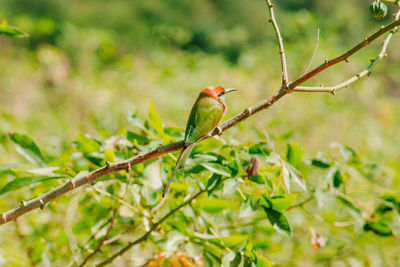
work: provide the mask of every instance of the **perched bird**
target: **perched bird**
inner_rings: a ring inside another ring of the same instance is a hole
[[[184,140],[186,145],[179,157],[176,163],[176,166],[164,189],[163,196],[164,197],[169,193],[169,186],[173,179],[178,169],[182,167],[199,139],[204,136],[211,133],[218,125],[222,119],[226,111],[226,107],[224,99],[224,95],[237,89],[226,88],[226,89],[220,86],[211,86],[202,90],[193,106],[187,123]]]

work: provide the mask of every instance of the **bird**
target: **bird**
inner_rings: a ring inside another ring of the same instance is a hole
[[[184,140],[185,146],[177,160],[175,168],[164,189],[163,194],[163,198],[165,198],[169,191],[169,186],[175,176],[178,169],[182,168],[185,162],[198,141],[203,137],[212,133],[216,129],[226,112],[226,106],[224,97],[226,94],[238,90],[231,88],[226,88],[219,86],[209,86],[201,91],[191,110],[186,127]],[[219,128],[219,133],[221,133],[221,129]]]

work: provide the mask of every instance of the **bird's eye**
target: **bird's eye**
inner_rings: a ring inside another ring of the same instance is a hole
[[[223,96],[225,93],[226,92],[222,92],[218,94],[219,97]]]

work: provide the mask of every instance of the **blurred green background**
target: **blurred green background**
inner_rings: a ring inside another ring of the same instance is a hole
[[[4,19],[30,34],[29,38],[15,39],[0,35],[0,165],[25,162],[16,152],[7,136],[10,131],[29,134],[50,158],[74,152],[72,144],[79,133],[87,133],[101,139],[133,129],[128,122],[128,112],[136,112],[139,117],[146,117],[150,98],[154,101],[164,125],[184,128],[190,108],[201,89],[210,85],[239,88],[239,92],[228,97],[228,118],[272,94],[280,86],[280,61],[274,33],[268,22],[266,3],[261,0],[183,0],[115,1],[1,0],[0,5],[0,20]],[[333,96],[329,94],[292,94],[279,101],[269,111],[264,111],[225,133],[224,138],[233,137],[241,142],[257,142],[260,132],[268,132],[279,153],[285,154],[288,140],[300,144],[307,159],[320,151],[330,151],[331,143],[338,142],[351,147],[370,161],[383,165],[395,165],[399,163],[400,122],[400,36],[395,35],[389,47],[387,58],[378,64],[371,75]],[[320,64],[325,59],[337,56],[391,20],[391,14],[383,21],[376,21],[368,12],[369,1],[361,0],[348,1],[308,0],[277,0],[276,16],[285,42],[290,79],[294,79],[303,73],[314,51],[318,28],[320,32],[319,48],[313,66]],[[327,264],[343,264],[334,266],[395,266],[394,258],[385,261],[385,246],[392,246],[392,240],[368,235],[353,240],[353,236],[342,237],[349,242],[355,242],[359,253],[371,253],[374,262],[367,263],[354,260],[358,265],[339,261],[331,250],[322,256],[315,252],[309,256],[299,243],[273,252],[272,259],[280,260],[294,256],[299,267],[314,261],[305,257],[329,259]],[[365,68],[380,50],[380,40],[353,56],[348,63],[341,63],[309,81],[308,85],[333,85],[339,83]],[[1,261],[10,250],[19,251],[26,245],[22,238],[4,232],[16,233],[12,225],[1,226]],[[22,196],[30,198],[31,194],[21,193],[3,196],[0,200],[1,212],[14,206]],[[22,257],[13,261],[22,265],[30,265]],[[400,180],[399,172],[391,178]]]

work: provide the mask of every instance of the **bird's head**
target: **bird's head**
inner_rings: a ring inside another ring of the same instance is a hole
[[[230,92],[237,91],[237,89],[229,88],[224,89],[226,88],[219,86],[209,86],[201,91],[200,95],[205,96],[213,97],[215,99],[219,101],[221,97]]]

